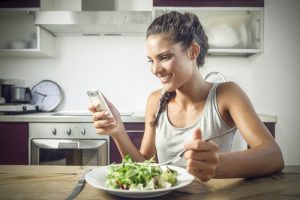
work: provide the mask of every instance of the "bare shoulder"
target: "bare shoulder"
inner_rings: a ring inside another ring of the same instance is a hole
[[[226,82],[218,85],[217,92],[217,98],[218,108],[220,113],[222,117],[229,125],[233,126],[234,122],[237,123],[237,121],[241,121],[242,119],[257,118],[257,117],[251,102],[247,95],[237,83],[233,82]],[[246,113],[249,116],[245,116]]]
[[[224,95],[227,94],[225,95],[230,95],[236,93],[243,93],[243,91],[239,85],[237,83],[233,82],[227,82],[219,84],[218,89],[217,87],[218,94]]]
[[[159,89],[159,90],[154,91],[151,93],[149,95],[147,100],[146,113],[147,116],[151,116],[155,115],[155,114],[157,111],[159,106],[159,102],[162,90],[163,89]]]
[[[221,104],[227,107],[228,106],[231,104],[236,103],[239,101],[244,101],[248,102],[249,100],[246,94],[238,84],[234,82],[226,82],[219,84],[219,85],[217,89],[218,101],[220,101]]]

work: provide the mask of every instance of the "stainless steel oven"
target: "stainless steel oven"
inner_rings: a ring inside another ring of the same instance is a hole
[[[92,166],[101,165],[107,165],[109,162],[109,136],[101,135],[96,134],[95,129],[92,125],[92,123],[39,123],[35,122],[33,123],[29,123],[29,162],[33,165],[88,165]]]

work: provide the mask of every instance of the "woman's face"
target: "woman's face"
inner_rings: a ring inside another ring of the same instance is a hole
[[[152,35],[147,38],[146,44],[146,48],[149,61],[151,66],[151,70],[153,74],[159,78],[164,87],[165,91],[173,91],[181,87],[185,82],[189,80],[193,72],[193,66],[194,60],[189,58],[187,51],[184,51],[180,43],[174,44],[166,38],[164,34],[155,34],[157,35]]]

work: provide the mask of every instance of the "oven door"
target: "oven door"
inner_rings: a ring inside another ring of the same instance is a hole
[[[32,139],[31,144],[31,164],[34,165],[84,165],[88,166],[107,165],[108,163],[108,150],[107,141],[98,139],[90,140],[81,139],[77,140],[53,139]]]

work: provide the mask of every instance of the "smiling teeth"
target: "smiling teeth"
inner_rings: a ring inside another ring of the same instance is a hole
[[[170,75],[166,75],[168,76],[159,77],[162,79],[166,81],[167,80],[172,76]]]

